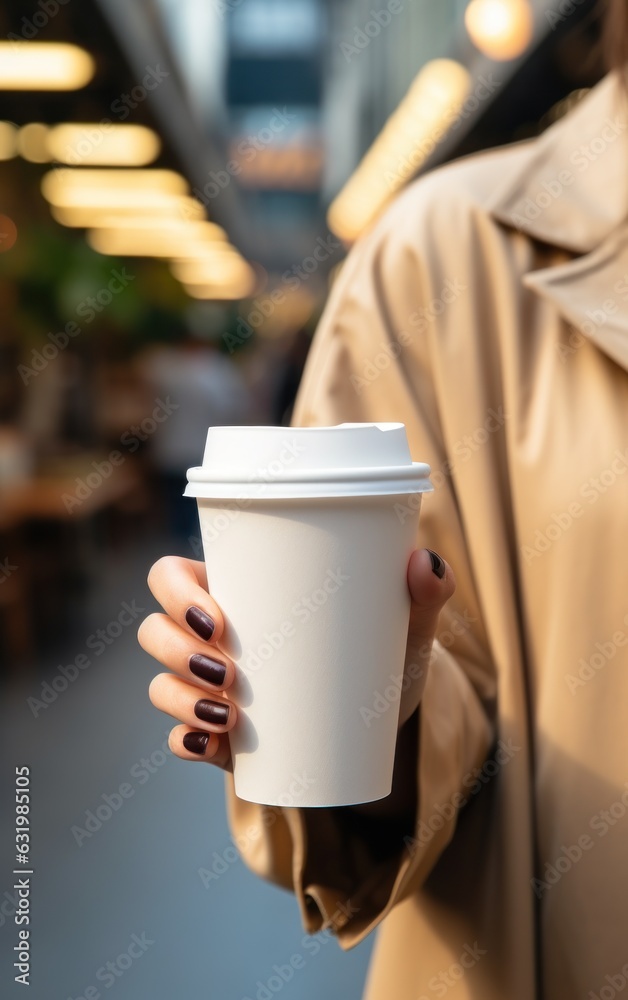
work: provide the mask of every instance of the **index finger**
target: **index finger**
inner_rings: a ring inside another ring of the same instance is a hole
[[[225,624],[221,610],[207,590],[207,580],[205,566],[203,562],[175,556],[164,556],[153,565],[148,575],[148,585],[152,593],[169,616],[182,627],[198,638],[208,641],[217,642],[223,633]]]

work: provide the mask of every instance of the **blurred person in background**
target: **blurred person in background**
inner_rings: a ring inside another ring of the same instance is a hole
[[[413,183],[351,253],[332,293],[311,350],[293,418],[295,425],[331,425],[344,421],[404,421],[415,460],[430,462],[437,493],[423,504],[421,542],[407,570],[412,606],[406,664],[422,664],[420,679],[402,685],[393,793],[370,805],[326,809],[270,808],[240,800],[234,795],[227,732],[239,722],[228,692],[236,667],[219,649],[224,617],[208,592],[203,563],[165,557],[152,568],[148,581],[165,614],[150,615],[139,630],[142,646],[172,671],[155,677],[149,693],[155,706],[180,720],[169,737],[172,750],[185,760],[207,761],[225,769],[230,820],[251,870],[295,892],[307,932],[329,928],[346,950],[380,927],[365,994],[368,1000],[422,1000],[435,996],[497,1000],[611,998],[628,986],[628,562],[625,551],[628,506],[628,103],[623,72],[628,62],[628,0],[612,0],[608,14],[614,70],[564,118],[538,139],[458,161]],[[202,698],[229,709],[225,724],[199,721],[193,707]],[[387,707],[374,699],[374,718]]]
[[[160,480],[160,493],[167,505],[170,527],[174,535],[184,541],[199,534],[197,511],[183,497],[187,469],[197,464],[203,453],[208,426],[246,423],[249,418],[249,396],[243,379],[234,362],[227,356],[219,352],[202,322],[197,320],[190,325],[187,337],[176,343],[148,348],[138,359],[137,366],[143,377],[157,396],[164,399],[166,416],[150,443],[151,458]]]

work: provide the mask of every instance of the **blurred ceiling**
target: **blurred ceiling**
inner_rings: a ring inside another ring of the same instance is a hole
[[[193,297],[243,297],[304,258],[329,226],[349,242],[380,212],[387,199],[416,173],[461,154],[535,134],[551,107],[572,92],[593,85],[603,72],[596,41],[595,0],[570,3],[567,14],[564,0],[417,0],[408,8],[394,0],[379,15],[363,0],[106,0],[37,0],[29,3],[7,0],[0,12],[0,32],[13,52],[34,43],[69,42],[81,47],[94,61],[92,79],[75,90],[0,89],[0,118],[22,130],[0,129],[0,155],[15,142],[21,155],[61,174],[60,164],[83,171],[96,165],[126,166],[121,154],[134,139],[134,166],[148,170],[137,195],[132,187],[106,217],[102,200],[81,203],[57,187],[72,183],[71,170],[44,186],[56,222],[88,229],[88,243],[98,250],[171,258],[177,279],[194,274],[197,282],[185,285]],[[133,207],[151,214],[151,178],[164,169],[181,175],[183,185],[154,223],[134,218],[134,233],[125,234],[121,212]],[[490,78],[499,82],[487,99],[471,102],[475,81]],[[381,181],[391,160],[398,165],[395,183]],[[47,215],[47,205],[37,194],[28,209]],[[453,114],[458,126],[448,132],[442,123]],[[334,201],[326,225],[324,201]],[[327,273],[323,266],[313,285]]]

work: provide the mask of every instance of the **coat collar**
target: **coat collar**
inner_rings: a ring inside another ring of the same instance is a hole
[[[522,147],[520,160],[514,172],[495,193],[486,206],[489,212],[506,225],[524,231],[533,238],[578,253],[589,253],[628,216],[628,107],[623,100],[618,74],[609,74],[573,111],[543,133],[540,138]]]
[[[545,243],[573,253],[576,259],[525,275],[523,284],[552,302],[562,315],[628,371],[628,104],[623,95],[618,74],[612,73],[593,89],[574,110],[535,141],[524,146],[514,172],[485,207],[500,222]]]
[[[562,315],[610,357],[628,371],[628,225],[624,225],[590,253],[563,264],[527,274],[523,280],[526,286],[552,302]]]

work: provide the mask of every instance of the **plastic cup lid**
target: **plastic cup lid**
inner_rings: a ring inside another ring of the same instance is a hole
[[[307,498],[411,494],[432,491],[429,465],[412,462],[404,424],[398,423],[346,423],[335,426],[306,428],[219,426],[209,428],[202,466],[189,469],[186,496],[209,499]]]

